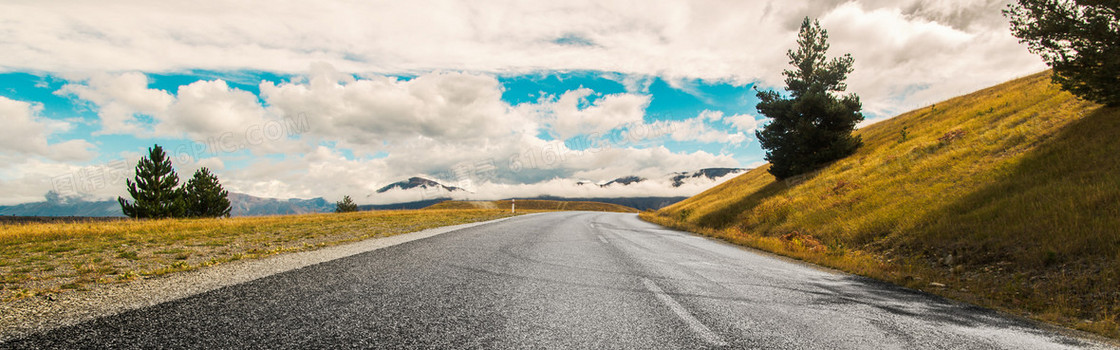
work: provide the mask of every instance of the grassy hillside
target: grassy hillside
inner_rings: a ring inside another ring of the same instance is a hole
[[[514,215],[502,210],[459,210],[431,211],[410,210],[255,217],[241,217],[222,219],[181,219],[94,221],[0,224],[0,300],[6,301],[40,295],[44,296],[68,291],[89,289],[101,284],[128,282],[140,278],[150,278],[236,260],[257,258],[285,252],[307,250],[374,237],[382,237],[435,227],[495,219]]]
[[[638,212],[637,209],[615,204],[607,203],[583,201],[570,201],[536,200],[525,199],[523,200],[516,200],[516,209],[521,210],[558,210],[581,211],[632,212]],[[446,201],[431,206],[425,209],[498,209],[511,210],[511,200],[500,200],[498,201]]]
[[[1118,317],[1120,313],[1120,109],[1110,109],[1078,99],[1050,84],[1048,71],[932,105],[856,131],[866,143],[857,153],[818,172],[786,181],[777,181],[762,167],[656,213],[643,213],[647,220],[682,228],[964,300],[1119,338]]]

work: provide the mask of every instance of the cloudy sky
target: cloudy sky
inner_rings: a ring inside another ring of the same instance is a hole
[[[564,181],[602,181],[628,175],[650,177],[708,167],[752,167],[763,160],[753,131],[766,121],[754,111],[754,88],[779,88],[802,17],[818,18],[830,34],[831,56],[850,53],[856,58],[848,89],[861,96],[870,122],[1046,68],[1010,35],[1000,11],[1007,2],[977,0],[825,1],[596,1],[371,1],[307,2],[206,1],[176,2],[4,1],[0,10],[0,190],[0,205],[41,200],[48,190],[89,198],[109,198],[123,193],[123,179],[146,148],[158,143],[171,151],[181,177],[202,166],[212,168],[229,190],[267,197],[324,197],[333,201],[348,193],[364,204],[398,200],[370,194],[378,187],[413,176],[424,176],[471,188],[478,198],[550,194],[578,196]],[[648,187],[618,195],[690,195],[696,188],[672,189]]]

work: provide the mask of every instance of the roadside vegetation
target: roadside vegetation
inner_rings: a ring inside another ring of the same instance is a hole
[[[149,149],[149,155],[142,157],[135,168],[135,177],[126,181],[126,188],[133,200],[117,197],[123,214],[132,218],[202,218],[229,217],[231,209],[228,192],[222,188],[217,177],[204,167],[197,170],[191,179],[181,186],[170,158],[158,144]]]
[[[784,93],[772,90],[756,92],[760,102],[756,105],[757,112],[771,120],[755,133],[765,153],[765,159],[771,164],[767,171],[779,179],[784,179],[818,169],[834,161],[851,155],[862,143],[859,137],[851,135],[855,126],[865,119],[860,112],[862,107],[859,97],[854,94],[842,94],[847,89],[844,81],[852,70],[854,60],[850,54],[828,60],[827,53],[829,48],[827,31],[820,26],[819,22],[806,17],[803,21],[798,36],[798,49],[786,52],[792,68],[784,71],[786,87]]]
[[[406,211],[384,211],[209,219],[170,219],[0,224],[0,299],[6,301],[35,296],[49,297],[53,294],[92,288],[99,284],[120,283],[244,259],[254,259],[280,253],[318,249],[322,247],[371,238],[383,237],[442,226],[489,220],[515,215],[506,210],[410,210]]]
[[[571,201],[537,200],[526,199],[522,200],[516,200],[516,208],[519,212],[520,210],[571,211],[589,211],[622,212],[636,213],[639,210],[633,208],[615,204],[598,202],[584,201]],[[446,201],[430,206],[424,209],[497,209],[510,210],[513,203],[509,200],[501,200],[497,201]]]
[[[1120,339],[1120,153],[1120,108],[1111,108],[1076,98],[1050,82],[1048,71],[922,108],[855,131],[865,144],[852,155],[817,171],[779,181],[767,172],[768,166],[757,168],[696,196],[656,212],[644,212],[641,216],[648,221],[691,231],[965,301]]]
[[[341,201],[336,202],[336,206],[335,213],[343,213],[354,212],[358,211],[358,205],[352,201],[350,196],[346,195]]]
[[[1010,19],[1010,30],[1031,52],[1039,55],[1052,69],[1052,80],[1066,90],[1089,101],[1093,101],[1112,107],[1120,107],[1120,58],[1120,12],[1119,1],[1018,0],[1016,4],[1010,4],[1003,14]]]

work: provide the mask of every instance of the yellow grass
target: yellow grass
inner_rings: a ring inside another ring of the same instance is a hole
[[[788,181],[777,181],[762,167],[658,212],[642,214],[647,220],[694,231],[972,302],[1114,337],[1120,337],[1116,315],[1120,313],[1120,111],[1080,100],[1050,84],[1048,71],[913,111],[857,131],[867,143],[857,153],[818,172]],[[949,285],[945,288],[929,288],[932,281]]]
[[[509,210],[411,210],[407,211],[386,211],[213,219],[128,220],[104,222],[40,223],[0,225],[0,296],[4,301],[37,295],[47,295],[66,291],[87,289],[97,284],[124,282],[139,278],[147,278],[242,259],[257,258],[283,252],[308,250],[341,243],[416,231],[435,227],[488,220],[510,216]]]
[[[526,200],[516,200],[516,208],[519,210],[552,210],[585,211],[626,212],[635,213],[639,211],[637,209],[615,204],[598,202],[582,201]],[[510,210],[511,206],[511,200],[500,200],[498,201],[446,201],[431,206],[425,209],[466,209],[489,208],[498,208],[506,210]]]

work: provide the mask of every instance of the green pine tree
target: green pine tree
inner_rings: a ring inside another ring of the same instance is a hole
[[[192,178],[184,185],[185,200],[187,207],[187,215],[191,217],[227,217],[230,215],[231,205],[228,199],[228,191],[224,190],[219,182],[218,178],[204,167],[196,171]]]
[[[829,60],[825,55],[829,47],[827,32],[821,28],[819,21],[811,21],[807,16],[803,21],[798,37],[799,49],[791,50],[787,54],[794,69],[784,71],[786,88],[791,97],[787,99],[775,91],[756,91],[760,101],[756,108],[760,113],[772,119],[757,135],[762,147],[766,150],[766,158],[771,164],[770,173],[780,179],[816,170],[833,161],[851,155],[862,143],[860,138],[851,134],[857,124],[865,118],[860,112],[861,104],[858,96],[851,94],[836,96],[847,89],[844,81],[852,70],[853,58],[849,55]]]
[[[134,201],[130,202],[119,196],[118,200],[124,214],[133,218],[160,218],[183,217],[186,212],[182,189],[177,187],[179,180],[175,173],[170,159],[159,145],[154,145],[149,151],[149,155],[140,159],[135,170],[135,180],[126,180],[128,191]]]
[[[1066,90],[1084,99],[1111,106],[1120,106],[1120,1],[1092,0],[1018,0],[1016,4],[1010,4],[1004,14],[1010,18],[1011,31],[1022,43],[1026,43],[1032,53],[1039,54],[1048,65],[1053,68],[1052,80]]]
[[[336,208],[335,212],[337,213],[354,212],[358,210],[358,206],[352,201],[351,197],[347,195],[343,199],[342,201],[336,202]]]

